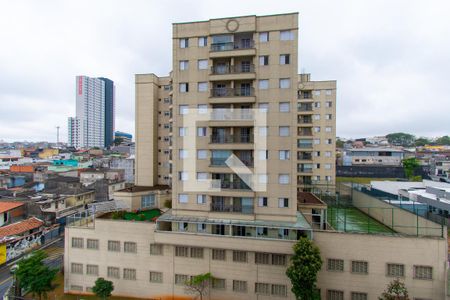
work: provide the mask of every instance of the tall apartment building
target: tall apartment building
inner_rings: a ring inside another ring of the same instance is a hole
[[[114,82],[106,78],[92,78],[85,76],[76,76],[76,117],[68,120],[68,144],[77,148],[85,148],[98,147],[102,148],[111,145],[113,139],[114,125]]]
[[[431,229],[433,224],[420,219],[425,229],[419,227],[419,216],[401,211],[400,225],[391,230],[382,226],[384,234],[348,233],[340,218],[329,218],[327,205],[312,194],[304,191],[319,183],[334,184],[334,158],[336,82],[332,81],[314,82],[305,74],[298,75],[298,13],[280,15],[235,17],[188,23],[173,23],[173,72],[167,77],[158,77],[153,74],[136,74],[136,163],[135,186],[116,192],[114,198],[128,204],[130,211],[162,208],[162,213],[153,222],[113,219],[109,213],[87,218],[74,218],[75,222],[68,221],[65,237],[65,292],[90,293],[96,277],[104,277],[114,282],[114,295],[166,299],[187,294],[183,283],[192,276],[210,271],[215,278],[209,290],[209,299],[294,299],[289,280],[285,274],[294,243],[303,236],[313,239],[320,249],[324,262],[318,281],[322,299],[376,299],[395,276],[403,277],[411,294],[420,299],[442,299],[445,293],[446,229]],[[381,223],[395,212],[384,203],[354,191],[355,202],[363,212],[365,205],[380,205],[380,210],[391,212],[380,217],[371,211]],[[172,188],[171,209],[163,207],[169,196],[169,184]],[[416,220],[418,227],[411,231],[409,227]],[[361,230],[371,229],[367,221]]]

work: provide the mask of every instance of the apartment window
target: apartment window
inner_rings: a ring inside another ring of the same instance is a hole
[[[332,120],[332,114],[326,114],[325,117],[326,120]]]
[[[313,142],[315,145],[319,145],[320,143],[320,139],[314,139]]]
[[[387,276],[396,277],[404,277],[404,265],[402,264],[387,264]]]
[[[188,48],[189,46],[189,39],[187,38],[182,38],[179,40],[180,46],[180,48]]]
[[[279,88],[283,89],[287,89],[290,88],[290,79],[288,78],[284,78],[279,80]]]
[[[179,127],[179,136],[182,137],[186,136],[187,132],[187,128],[185,127]]]
[[[208,89],[208,83],[206,82],[199,82],[198,85],[198,92],[206,92]]]
[[[289,112],[290,110],[290,103],[288,102],[283,102],[279,103],[279,111],[282,112]]]
[[[124,242],[124,252],[131,253],[137,253],[137,244],[134,242]]]
[[[197,232],[206,232],[206,224],[204,223],[198,223],[197,226]]]
[[[314,102],[314,108],[320,108],[321,107],[320,102]]]
[[[290,180],[290,178],[289,174],[279,174],[279,184],[289,184]]]
[[[267,103],[259,103],[258,108],[263,112],[268,112],[269,108],[269,104]]]
[[[171,115],[170,111],[164,111],[164,116],[171,116]]]
[[[178,202],[181,203],[188,203],[188,195],[186,194],[179,194],[178,197]]]
[[[83,248],[84,246],[83,238],[79,238],[73,237],[72,240],[72,248]]]
[[[328,89],[325,91],[326,95],[330,96],[328,95],[332,95],[332,90]]]
[[[258,150],[258,156],[259,160],[267,160],[269,155],[269,154],[268,150]]]
[[[289,160],[290,158],[290,151],[288,150],[279,150],[279,159],[282,160]]]
[[[184,285],[188,280],[188,275],[176,274],[175,275],[175,284],[178,285]]]
[[[197,180],[201,180],[199,181],[203,180],[203,181],[208,179],[208,173],[206,172],[197,172],[196,175]]]
[[[203,248],[196,247],[192,247],[191,249],[190,247],[190,257],[193,258],[203,258]]]
[[[141,209],[153,207],[155,206],[155,195],[153,194],[148,194],[150,195],[145,195],[141,197]]]
[[[186,70],[188,69],[189,61],[187,60],[180,60],[179,63],[179,68],[181,71]]]
[[[272,287],[271,292],[273,296],[279,296],[286,297],[287,295],[287,286],[285,285],[276,284],[272,284]]]
[[[87,266],[86,264],[86,274],[89,275],[98,276],[99,274],[99,269],[98,265],[92,265],[88,264]]]
[[[185,232],[186,231],[188,231],[188,223],[186,222],[180,222],[178,223],[179,231]]]
[[[162,283],[163,281],[163,274],[162,272],[158,272],[150,271],[149,274],[149,281],[153,283]]]
[[[336,271],[343,272],[344,270],[344,260],[340,259],[327,259],[327,270],[330,271]]]
[[[128,280],[136,280],[136,271],[135,269],[125,268],[123,270],[123,279]]]
[[[189,91],[189,83],[180,83],[179,86],[179,92],[181,93],[185,93]]]
[[[279,198],[278,201],[278,205],[279,203],[278,207],[281,208],[287,208],[289,205],[289,199],[287,198]]]
[[[272,254],[272,265],[285,266],[286,264],[287,258],[286,260],[286,255],[282,254]]]
[[[325,181],[326,181],[330,182],[331,180],[331,176],[325,176]]]
[[[171,102],[170,99],[171,98],[164,98],[164,103],[165,103],[167,104]]]
[[[188,107],[189,109],[188,105],[179,105],[179,113],[180,115],[184,115],[188,113]]]
[[[99,248],[99,240],[95,239],[87,239],[87,249],[93,249],[98,250]]]
[[[361,274],[368,274],[368,262],[364,261],[352,261],[352,269],[351,267],[352,273]]]
[[[71,290],[76,291],[83,291],[83,287],[78,285],[71,285],[70,288]]]
[[[326,139],[325,142],[325,144],[330,145],[332,144],[332,139]]]
[[[225,289],[226,287],[226,281],[225,279],[215,278],[214,278],[212,282],[212,288],[215,289]]]
[[[208,111],[208,105],[204,104],[199,104],[197,107],[199,115],[200,114],[206,114]]]
[[[178,178],[181,181],[187,181],[188,179],[188,173],[185,171],[180,171],[178,175],[179,175]]]
[[[290,64],[290,54],[281,54],[279,58],[279,62],[281,66],[282,65]]]
[[[332,107],[332,101],[326,101],[325,104],[326,107],[328,108]]]
[[[286,137],[290,135],[289,132],[289,126],[280,126],[279,129],[279,136],[284,137]]]
[[[259,136],[267,136],[268,134],[268,127],[266,126],[260,126],[262,127],[258,127],[258,130]]]
[[[238,292],[247,292],[247,282],[245,281],[237,280],[233,280],[233,291]]]
[[[108,251],[119,252],[120,250],[120,241],[108,241]]]
[[[207,150],[197,150],[197,159],[207,159]]]
[[[270,264],[270,255],[269,253],[265,253],[255,252],[255,264]]]
[[[260,33],[259,34],[259,40],[261,43],[268,42],[269,40],[269,32],[262,32]]]
[[[267,184],[268,182],[268,175],[266,174],[259,174],[258,177],[258,183],[263,184]]]
[[[202,194],[198,194],[197,197],[197,204],[205,204],[206,202],[206,195]]]
[[[107,277],[110,278],[114,278],[119,279],[120,277],[120,269],[116,267],[108,267],[107,270]]]
[[[267,295],[271,294],[270,293],[270,284],[266,283],[257,283],[259,282],[255,283],[255,293]]]
[[[163,245],[159,244],[150,244],[150,255],[163,255]]]
[[[269,87],[269,80],[267,79],[262,79],[264,80],[259,80],[259,86],[258,84],[259,89],[263,90],[264,89],[268,89]]]
[[[344,300],[344,293],[343,291],[335,290],[327,290],[327,300]]]
[[[199,37],[198,40],[198,47],[206,47],[207,45],[207,37]]]
[[[268,235],[268,228],[266,227],[256,227],[256,235],[259,237],[267,237]]]
[[[261,207],[267,207],[268,203],[268,198],[266,197],[258,197],[258,206]]]
[[[430,266],[414,266],[414,279],[432,280],[432,267]]]
[[[83,274],[83,265],[78,263],[71,263],[71,273],[76,274]]]
[[[280,31],[280,40],[285,41],[292,40],[294,39],[294,35],[292,31],[288,30],[284,30],[286,31]]]
[[[313,116],[313,120],[320,120],[320,114],[314,114]]]
[[[269,56],[267,55],[263,55],[265,56],[259,56],[259,62],[260,66],[264,66],[269,64]]]
[[[320,126],[316,126],[312,129],[314,129],[314,132],[319,133],[320,131]]]
[[[222,249],[212,249],[212,259],[214,260],[218,260],[225,261],[226,259],[226,250]]]
[[[197,127],[197,136],[202,137],[206,136],[207,134],[207,128],[205,127]]]
[[[183,149],[180,149],[179,152],[179,159],[184,159],[188,157],[188,151]]]
[[[247,252],[245,251],[233,251],[233,261],[236,262],[241,262],[246,263],[247,261]]]
[[[368,297],[367,293],[357,292],[351,292],[351,300],[367,300],[368,298]]]
[[[176,246],[175,249],[175,256],[182,257],[188,257],[189,255],[188,256],[189,249],[188,247],[180,246]]]

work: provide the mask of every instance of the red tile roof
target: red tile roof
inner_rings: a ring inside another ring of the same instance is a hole
[[[13,235],[19,235],[24,233],[28,233],[30,230],[38,228],[42,226],[43,226],[44,222],[37,218],[33,217],[26,220],[18,222],[2,227],[0,227],[0,238]]]
[[[25,204],[22,202],[0,202],[0,213],[6,212],[21,206]]]

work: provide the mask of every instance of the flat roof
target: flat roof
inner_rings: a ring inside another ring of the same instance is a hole
[[[180,24],[201,23],[209,22],[213,20],[233,19],[237,18],[256,17],[269,17],[273,16],[292,15],[297,15],[300,13],[298,12],[294,12],[290,13],[281,13],[277,14],[261,15],[250,15],[232,16],[228,17],[214,18],[206,20],[195,21],[185,22],[174,22],[171,24],[175,25]]]
[[[156,185],[154,186],[134,186],[125,188],[117,191],[118,192],[142,192],[147,191],[164,190],[168,190],[171,188],[167,185]]]

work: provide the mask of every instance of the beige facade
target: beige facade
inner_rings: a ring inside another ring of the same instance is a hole
[[[158,77],[152,74],[136,75],[136,188],[115,192],[115,199],[129,203],[131,210],[142,209],[141,203],[149,192],[158,198],[151,204],[162,209],[166,188],[157,185],[170,184],[172,189],[172,207],[156,219],[156,223],[114,220],[99,216],[91,223],[79,221],[83,226],[67,225],[65,240],[65,291],[88,294],[97,276],[114,281],[114,295],[162,299],[186,295],[183,283],[191,276],[209,272],[217,279],[210,290],[209,299],[294,299],[289,280],[285,274],[295,241],[304,236],[313,239],[320,248],[324,262],[318,283],[323,299],[376,299],[393,277],[386,276],[388,264],[402,265],[410,294],[425,299],[443,299],[445,294],[446,266],[446,239],[442,237],[418,238],[398,235],[380,236],[365,234],[345,234],[334,231],[327,223],[327,205],[307,193],[298,193],[313,186],[326,187],[335,185],[336,81],[311,81],[308,74],[298,75],[298,13],[280,15],[227,18],[198,22],[173,24],[173,71],[169,77]],[[266,189],[255,190],[226,164],[227,157],[235,155],[251,173],[261,164],[266,164],[266,173],[255,173],[253,178],[268,185]],[[252,109],[266,110],[267,124],[261,126],[246,117]],[[188,117],[194,109],[211,115],[189,128]],[[191,185],[217,179],[220,189],[197,190]],[[415,267],[425,267],[421,272],[431,272],[431,279],[415,278]],[[342,270],[328,269],[328,259],[335,259]],[[258,148],[256,140],[262,135],[267,142],[265,149]],[[195,150],[185,148],[189,139],[195,140]],[[236,113],[242,118],[234,118]]]

